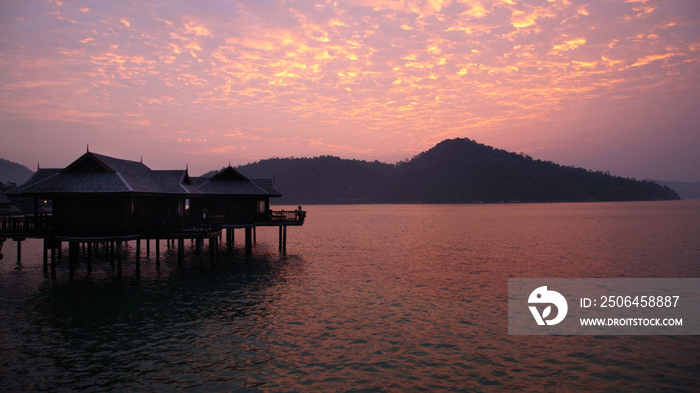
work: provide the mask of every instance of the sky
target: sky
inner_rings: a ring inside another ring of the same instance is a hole
[[[618,176],[676,181],[700,181],[700,0],[422,0],[286,1],[282,0],[142,1],[22,1],[0,0],[0,156],[31,168],[64,167],[87,151],[143,162],[153,169],[189,168],[190,175],[273,157],[310,157],[324,155],[392,163],[407,159],[446,139],[460,137],[556,163],[606,171]]]

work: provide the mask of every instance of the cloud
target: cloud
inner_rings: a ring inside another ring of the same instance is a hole
[[[193,34],[197,36],[210,36],[212,35],[209,30],[205,27],[192,25],[191,23],[186,23],[184,26],[187,34]]]
[[[666,53],[668,54],[655,55],[651,55],[647,56],[642,59],[638,59],[633,65],[632,63],[632,67],[637,67],[649,64],[654,61],[659,60],[666,59],[675,56],[679,55],[675,53]]]
[[[558,45],[554,45],[549,54],[557,54],[561,52],[568,51],[578,48],[586,43],[586,38],[577,38],[570,40],[566,41],[563,43]]]

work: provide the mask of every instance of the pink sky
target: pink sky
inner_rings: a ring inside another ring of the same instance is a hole
[[[89,143],[91,151],[126,159],[139,160],[154,169],[178,169],[188,164],[192,174],[272,157],[307,157],[325,155],[390,162],[409,158],[447,138],[465,137],[496,147],[563,164],[601,170],[628,177],[689,181],[700,181],[700,0],[658,0],[597,1],[497,0],[218,1],[10,1],[0,1],[0,157],[29,166],[64,167],[83,153]]]

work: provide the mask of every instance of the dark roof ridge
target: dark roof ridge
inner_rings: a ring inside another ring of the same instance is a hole
[[[88,160],[91,160],[109,173],[113,173],[117,172],[113,167],[104,162],[105,161],[99,157],[103,157],[112,158],[110,157],[97,155],[88,151],[83,155],[70,164],[61,171],[61,173],[69,173],[75,168]]]

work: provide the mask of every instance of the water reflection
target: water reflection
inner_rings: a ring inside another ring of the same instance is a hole
[[[38,330],[21,332],[25,341],[35,343],[31,346],[32,358],[46,361],[36,372],[50,378],[27,379],[20,385],[31,390],[58,389],[94,390],[141,386],[166,390],[219,385],[234,388],[246,389],[259,385],[255,372],[270,360],[268,333],[271,306],[304,263],[299,257],[259,253],[248,259],[221,253],[215,267],[200,274],[197,260],[191,260],[181,269],[174,267],[175,261],[166,259],[164,271],[170,269],[167,275],[151,274],[143,277],[125,276],[123,282],[108,274],[73,280],[46,281],[26,303],[29,320],[24,326],[42,327]],[[28,347],[20,345],[19,352]]]
[[[397,206],[309,206],[313,218],[301,230],[291,231],[288,255],[277,253],[277,231],[258,232],[258,245],[251,259],[222,247],[213,267],[205,255],[203,271],[195,254],[188,251],[183,268],[178,268],[176,252],[165,249],[160,270],[155,269],[153,258],[142,258],[141,278],[133,274],[133,248],[129,248],[123,281],[119,282],[107,259],[97,262],[90,278],[82,265],[71,282],[65,262],[59,267],[56,281],[43,277],[40,252],[26,246],[27,264],[18,272],[10,264],[0,265],[0,383],[5,391],[24,390],[272,391],[456,391],[535,390],[692,391],[700,382],[700,337],[507,336],[507,277],[696,277],[700,276],[700,204],[674,201],[669,203]]]

